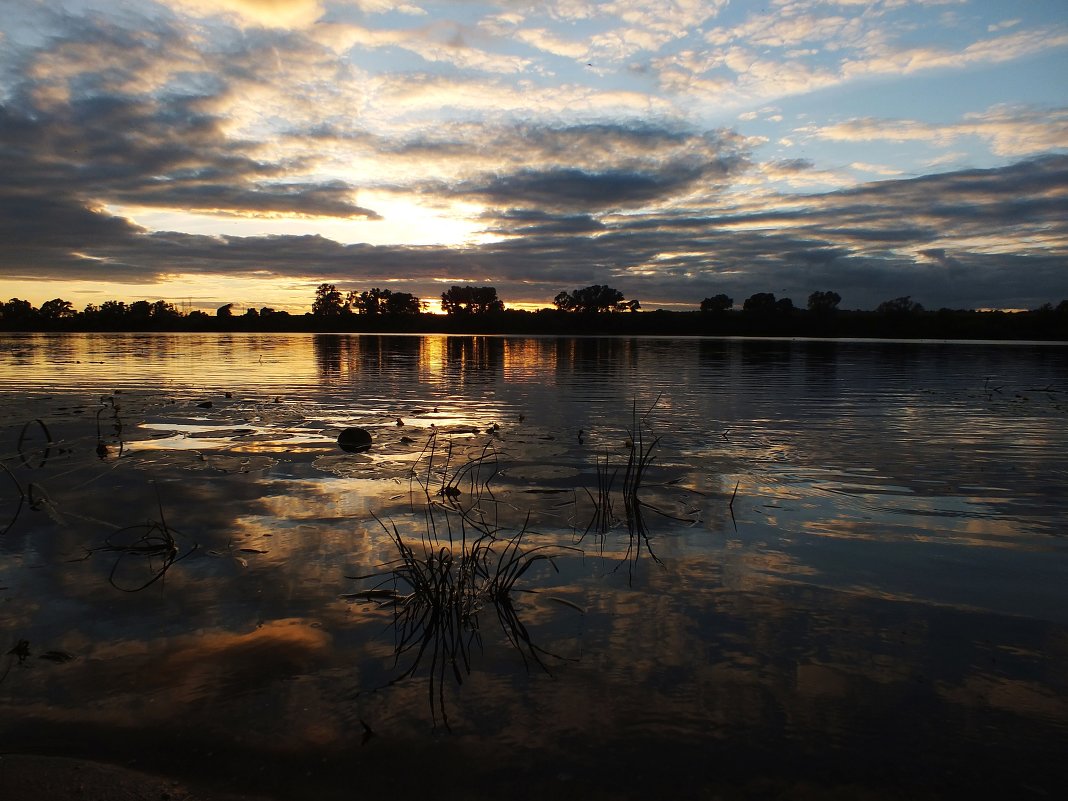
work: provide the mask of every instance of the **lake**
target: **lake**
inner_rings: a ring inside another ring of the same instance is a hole
[[[1055,797],[1068,773],[1068,348],[1054,344],[421,336],[151,334],[0,336],[0,753],[48,753],[110,761],[278,799],[407,798],[822,798]],[[339,448],[339,433],[355,426],[371,434],[367,451]]]

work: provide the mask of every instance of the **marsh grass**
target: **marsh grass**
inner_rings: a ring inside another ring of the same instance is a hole
[[[15,489],[17,496],[14,511],[1,529],[0,527],[0,536],[4,535],[12,528],[19,518],[27,499],[27,494],[16,477],[7,466],[0,462],[0,468],[10,479]]]
[[[497,454],[491,442],[486,442],[477,456],[462,459],[457,453],[452,439],[439,447],[439,434],[432,431],[409,475],[409,490],[414,508],[417,499],[426,516],[429,531],[437,535],[439,516],[433,512],[443,510],[447,513],[442,518],[447,538],[452,544],[455,519],[459,519],[461,529],[470,526],[474,531],[492,535],[500,529],[497,503],[490,485],[500,469]]]
[[[611,468],[609,452],[605,452],[603,464],[599,457],[596,462],[596,495],[588,488],[583,488],[591,502],[593,510],[584,531],[578,539],[579,544],[590,534],[596,535],[602,551],[608,534],[615,528],[625,526],[628,533],[628,542],[625,554],[616,569],[625,563],[633,567],[645,551],[657,564],[661,562],[653,550],[644,512],[647,508],[670,519],[677,519],[641,499],[640,492],[661,441],[660,437],[653,434],[648,419],[660,399],[659,395],[643,416],[639,416],[636,401],[632,403],[631,425],[627,432],[628,457],[623,469],[622,479],[618,495],[613,491],[620,468]],[[615,497],[620,497],[623,514],[622,520],[615,513]]]
[[[3,684],[16,660],[19,665],[23,665],[30,655],[29,645],[29,641],[24,639],[20,639],[13,648],[6,652],[7,660],[6,666],[2,674],[0,674],[0,684]]]
[[[25,422],[20,432],[16,446],[18,454],[24,466],[31,469],[44,467],[50,457],[51,449],[55,444],[48,426],[39,418]],[[31,459],[35,454],[27,452],[27,438],[32,441],[31,428],[35,422],[39,431],[44,435],[45,442],[36,465]]]
[[[520,655],[527,671],[534,666],[551,674],[547,659],[565,659],[536,645],[516,606],[516,594],[538,592],[519,585],[533,567],[543,562],[558,571],[554,559],[565,551],[582,552],[577,547],[550,545],[524,546],[524,539],[530,535],[529,514],[519,530],[506,535],[498,525],[495,508],[483,508],[493,502],[489,484],[497,469],[495,455],[488,444],[479,454],[456,465],[451,443],[439,452],[435,434],[431,435],[411,476],[421,487],[423,525],[417,536],[406,538],[394,523],[372,516],[390,540],[397,556],[373,573],[346,578],[374,582],[368,589],[346,595],[374,601],[393,609],[394,667],[400,670],[386,687],[416,676],[423,667],[428,677],[428,700],[435,726],[439,720],[449,729],[445,692],[450,680],[461,686],[471,673],[473,656],[483,648],[482,618],[492,609],[504,639]]]
[[[588,488],[583,488],[593,505],[593,513],[579,541],[592,533],[597,536],[603,552],[604,539],[614,524],[614,517],[612,495],[612,489],[618,470],[610,470],[609,456],[606,451],[603,464],[598,458],[596,464],[597,493],[596,498]]]
[[[163,512],[163,506],[157,489],[158,521],[150,521],[121,528],[108,536],[102,546],[88,549],[85,559],[97,552],[117,554],[107,580],[113,587],[123,592],[132,593],[141,591],[163,579],[171,567],[189,556],[200,547],[195,542],[183,554],[177,538],[180,534],[169,525]]]
[[[117,445],[117,451],[116,456],[122,457],[125,446],[123,435],[124,424],[120,415],[120,409],[113,397],[102,398],[102,404],[96,414],[96,453],[99,458],[104,459],[110,454],[109,439],[113,440]],[[110,423],[111,433],[105,436],[101,418],[110,411]]]

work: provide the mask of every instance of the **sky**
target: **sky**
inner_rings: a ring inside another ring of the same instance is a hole
[[[905,294],[929,308],[1031,308],[1068,298],[1068,4],[1063,0],[659,0],[389,3],[382,0],[0,0],[0,297],[42,302],[60,296],[79,308],[106,300],[166,299],[184,310],[258,307],[307,312],[320,282],[358,291],[378,286],[436,301],[451,284],[493,285],[509,308],[546,308],[558,292],[607,283],[649,309],[694,309],[703,298],[726,292],[738,306],[751,294],[768,291],[804,306],[811,291],[837,291],[843,308],[869,308]]]

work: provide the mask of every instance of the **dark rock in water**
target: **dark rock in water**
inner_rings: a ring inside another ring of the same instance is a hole
[[[213,406],[212,401],[203,401],[195,405],[200,408],[212,408]]]
[[[371,434],[367,430],[357,427],[351,427],[343,430],[340,434],[337,439],[338,444],[341,449],[348,452],[361,452],[370,449],[372,442]]]

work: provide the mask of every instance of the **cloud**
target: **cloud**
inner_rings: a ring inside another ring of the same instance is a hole
[[[9,108],[0,109],[0,125],[6,134],[0,150],[0,165],[6,177],[0,196],[8,199],[31,190],[41,196],[64,197],[87,204],[106,203],[222,212],[236,214],[281,213],[316,216],[374,217],[376,213],[352,203],[352,188],[339,181],[296,182],[286,177],[285,166],[255,159],[256,143],[230,140],[222,132],[220,119],[197,112],[191,105],[175,102],[165,105],[114,96],[89,98],[22,116]]]
[[[223,15],[241,24],[267,27],[286,28],[310,26],[320,19],[324,12],[323,4],[318,0],[164,0],[177,10],[202,16]]]
[[[667,201],[695,191],[712,192],[748,166],[746,140],[727,131],[699,133],[658,125],[601,123],[558,127],[527,125],[478,131],[463,127],[407,142],[395,148],[399,154],[441,167],[455,161],[455,173],[417,186],[422,192],[475,199],[503,208],[540,206],[557,211],[639,207],[655,200]]]
[[[817,137],[833,141],[920,141],[947,147],[963,137],[972,136],[985,140],[997,155],[1015,157],[1068,149],[1068,107],[1045,109],[1030,107],[995,106],[985,112],[968,114],[958,123],[938,125],[911,120],[890,120],[871,118],[862,118],[817,128],[813,133]]]
[[[886,299],[908,293],[926,305],[1032,307],[1068,296],[1068,224],[1062,212],[1068,189],[1068,157],[1049,157],[989,170],[972,170],[876,183],[810,196],[765,196],[728,207],[662,209],[622,214],[550,209],[562,193],[546,190],[536,181],[507,191],[507,198],[549,191],[549,202],[536,209],[506,209],[486,217],[486,228],[500,234],[496,240],[465,248],[343,245],[318,236],[216,237],[139,230],[98,210],[80,225],[96,224],[105,234],[73,253],[79,235],[48,251],[29,242],[18,257],[0,263],[3,273],[61,279],[105,271],[111,280],[132,280],[165,272],[216,275],[252,274],[279,279],[332,280],[354,288],[405,276],[405,291],[435,298],[444,278],[492,283],[506,300],[541,296],[547,304],[560,289],[606,282],[645,302],[698,300],[721,291],[740,299],[760,290],[801,301],[817,288],[838,290],[846,307],[871,308]],[[602,187],[578,181],[576,193],[595,194]]]
[[[719,25],[703,32],[703,46],[656,55],[650,62],[664,90],[734,106],[792,96],[881,76],[898,76],[936,70],[955,70],[1010,62],[1068,45],[1068,28],[1060,25],[1003,32],[1012,25],[995,26],[979,35],[953,17],[936,18],[916,14],[927,4],[885,3],[866,4],[862,12],[856,3],[828,3],[815,0],[793,0],[765,13],[751,13],[734,25]],[[914,35],[918,31],[939,30],[943,41],[961,42],[956,46],[928,44],[930,37]]]
[[[892,74],[899,75],[937,69],[961,69],[982,64],[997,64],[1018,59],[1068,44],[1068,29],[1060,26],[1049,29],[1021,31],[1013,34],[976,41],[959,50],[931,47],[895,48],[887,46],[871,49],[863,58],[845,61],[840,67],[843,79],[855,79],[871,75]]]
[[[740,298],[761,290],[802,299],[815,289],[835,289],[854,307],[909,293],[926,305],[1031,306],[1068,296],[1065,206],[1068,188],[1068,111],[997,105],[946,124],[865,118],[805,127],[794,134],[829,141],[915,141],[964,149],[965,138],[979,138],[1004,159],[1030,159],[985,170],[957,170],[901,179],[891,165],[864,161],[836,170],[810,159],[757,159],[765,140],[700,123],[709,116],[693,97],[731,100],[810,91],[905,65],[919,69],[993,63],[1000,55],[1036,52],[1059,41],[1059,28],[957,37],[958,47],[929,48],[908,40],[899,5],[799,2],[709,30],[723,3],[514,3],[492,16],[445,22],[433,7],[407,27],[374,26],[367,16],[387,9],[376,0],[355,10],[326,3],[295,3],[288,23],[274,5],[235,2],[226,17],[187,18],[150,7],[139,16],[47,14],[47,37],[21,32],[0,55],[5,84],[0,104],[0,275],[50,280],[159,281],[165,276],[263,276],[275,283],[332,280],[354,288],[404,277],[418,295],[434,297],[445,279],[493,283],[504,298],[549,300],[561,289],[607,282],[644,301],[681,303],[724,291]],[[328,221],[375,220],[380,211],[359,204],[360,191],[386,208],[460,208],[482,229],[462,247],[348,244],[317,235],[211,236],[143,228],[132,220],[162,219],[148,209],[267,220],[306,218]],[[597,51],[613,63],[643,52],[648,61],[599,72],[563,62]],[[742,120],[771,126],[781,110],[762,104]],[[580,78],[551,80],[551,69],[567,67]],[[657,81],[679,95],[658,96],[645,89]]]
[[[902,174],[902,170],[886,165],[874,164],[863,162],[851,162],[850,167],[856,170],[869,173],[886,176],[894,176]]]
[[[669,42],[685,38],[727,6],[729,0],[679,0],[651,4],[642,0],[611,0],[607,2],[584,2],[580,0],[558,0],[543,4],[519,3],[514,11],[495,15],[486,21],[486,28],[502,35],[511,35],[549,54],[571,58],[618,62],[644,51],[654,52]],[[572,23],[583,22],[586,35],[567,38],[552,33],[547,26],[561,21]]]
[[[1020,24],[1022,20],[1015,18],[988,25],[987,30],[990,32],[995,32],[1014,27]]]

